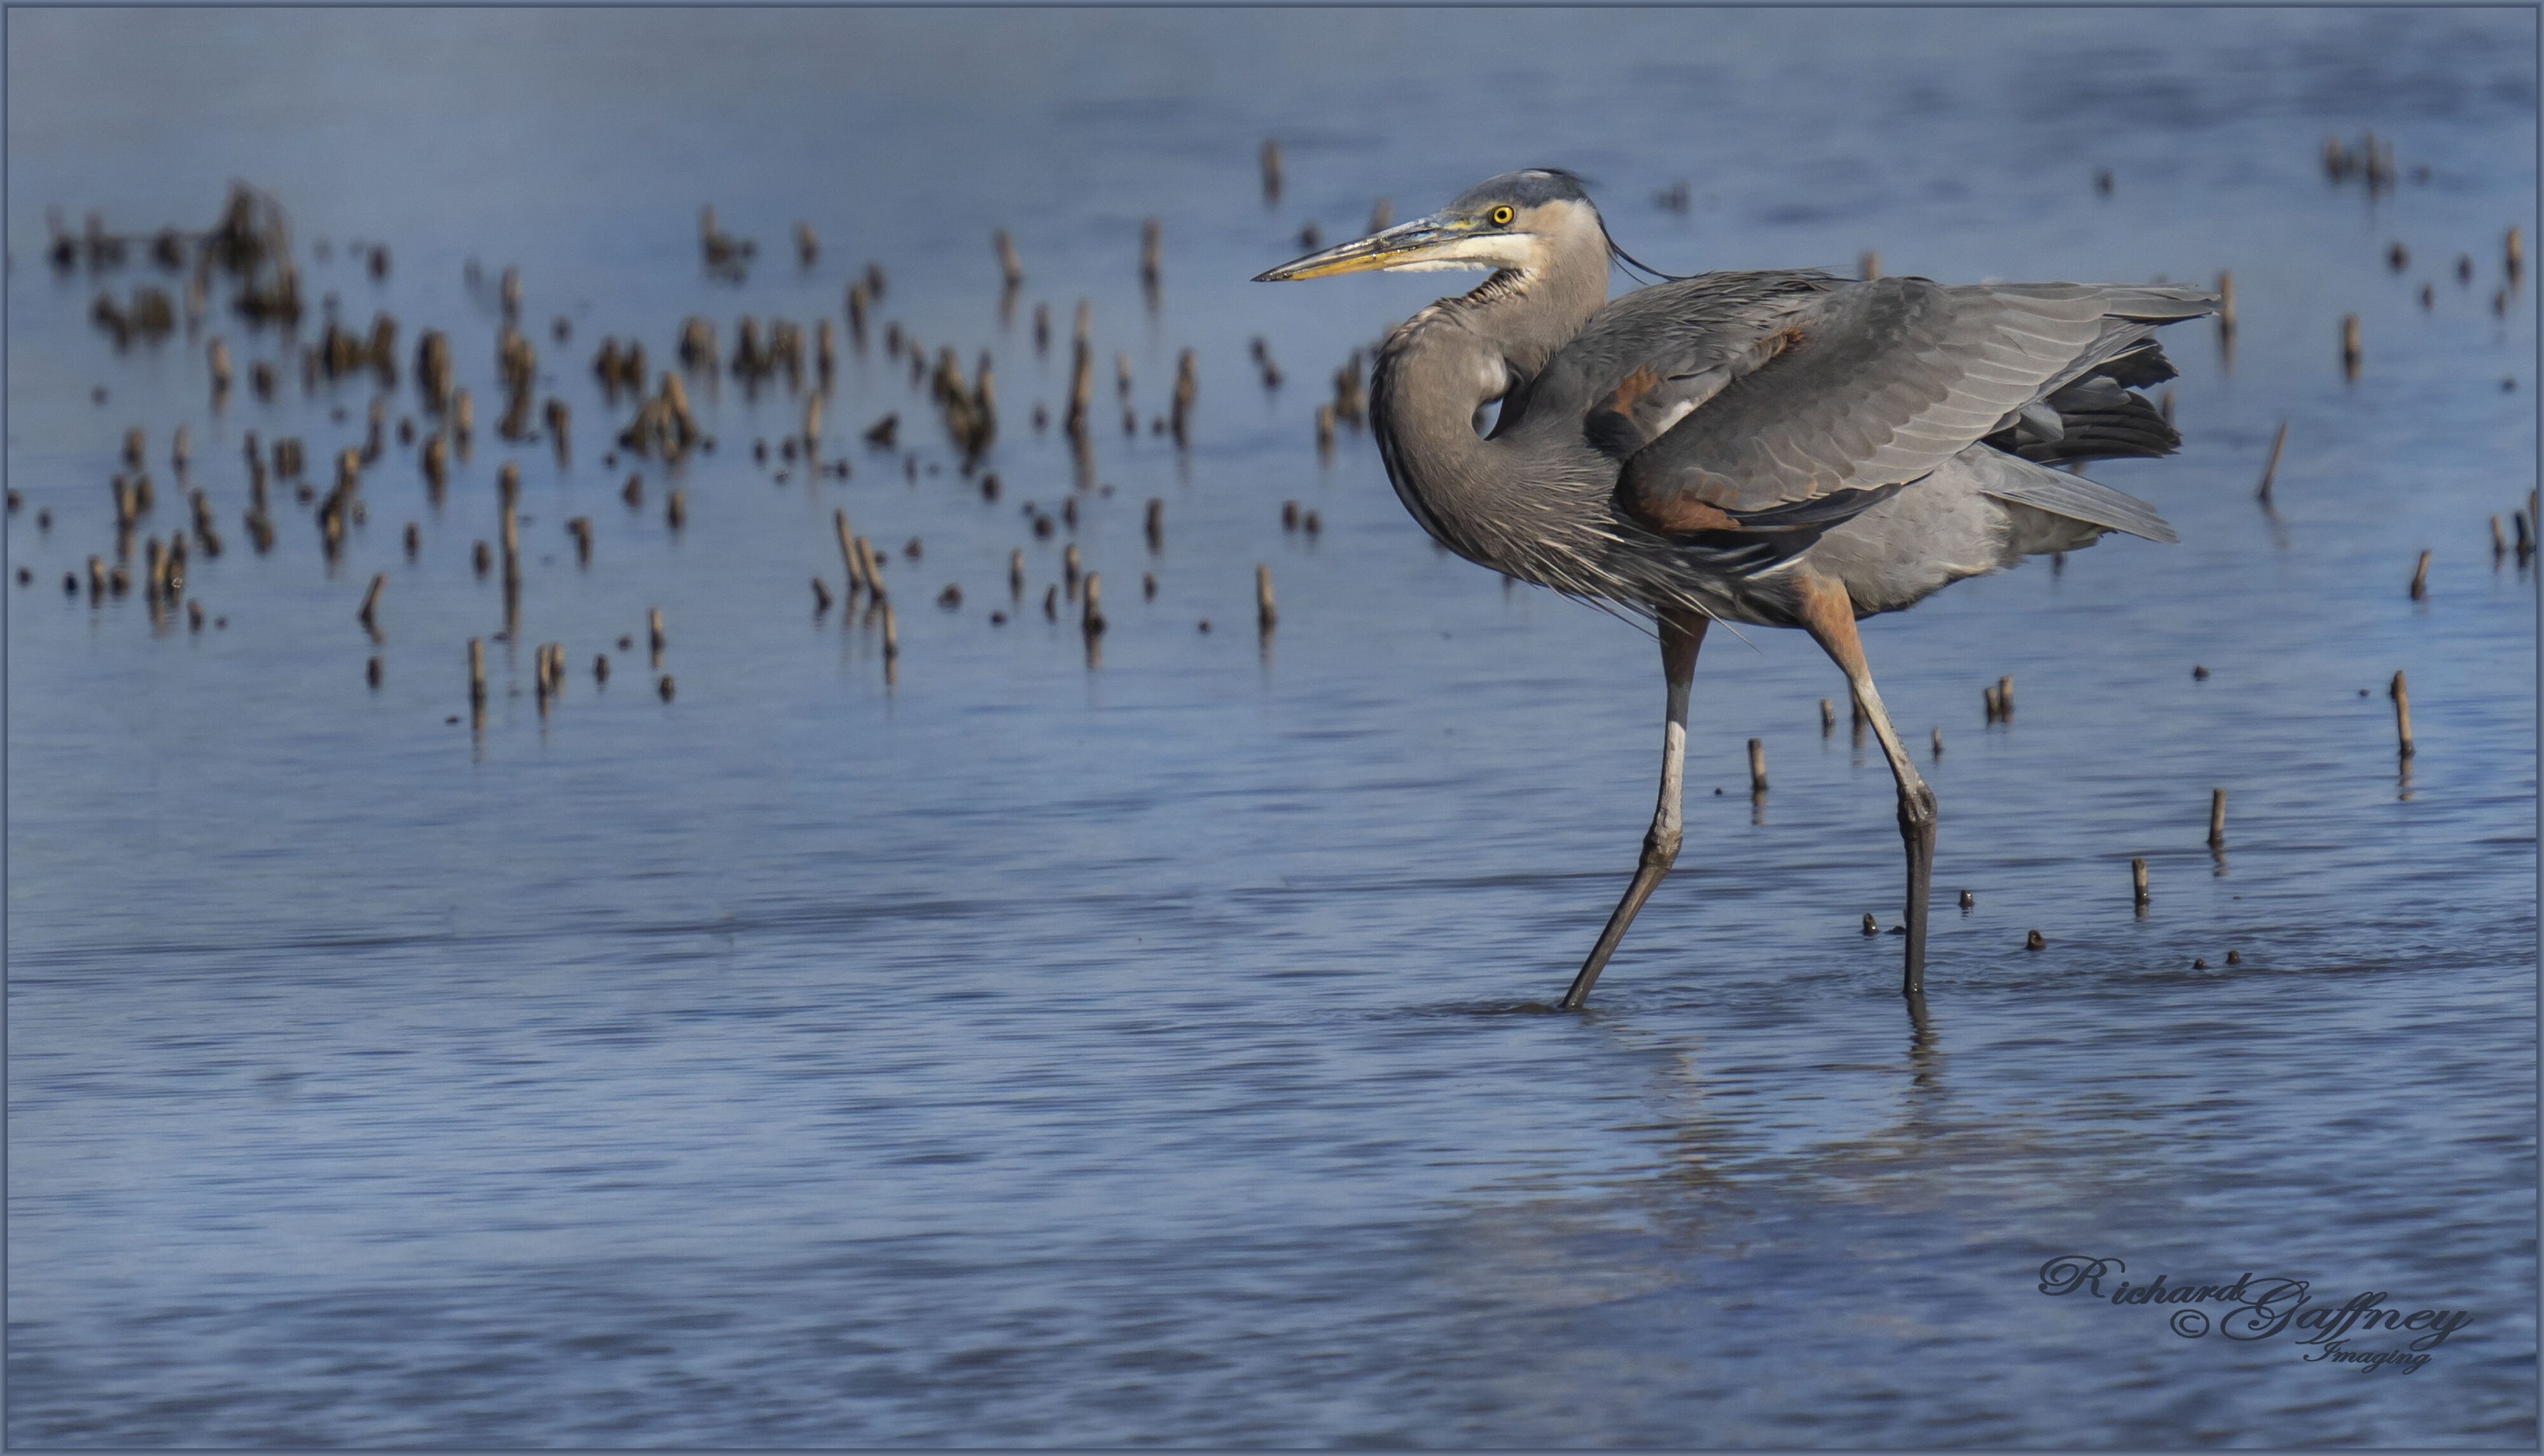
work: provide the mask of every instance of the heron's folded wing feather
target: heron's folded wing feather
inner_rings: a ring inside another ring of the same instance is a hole
[[[1645,288],[1614,300],[1583,326],[1530,384],[1525,405],[1525,420],[1536,428],[1586,429],[1592,444],[1622,461],[1735,377],[1769,358],[1780,345],[1767,343],[1790,315],[1844,282],[1822,273],[1798,271],[1712,272]],[[1518,424],[1506,403],[1505,423]]]
[[[1978,474],[1979,488],[1985,495],[2042,509],[2061,516],[2166,544],[2178,542],[2178,534],[2149,503],[2101,483],[2059,471],[1984,446],[1974,446],[1959,457]]]
[[[1631,515],[1662,527],[1694,506],[1735,512],[1756,511],[1837,492],[1902,484],[1919,478],[1994,428],[2092,348],[2105,330],[2107,291],[2090,285],[1943,286],[1921,278],[1895,277],[1829,292],[1789,318],[1794,338],[1768,362],[1731,380],[1628,461],[1618,487],[1619,501]]]

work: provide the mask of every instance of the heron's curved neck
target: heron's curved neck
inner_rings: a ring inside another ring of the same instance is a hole
[[[1372,382],[1372,421],[1391,478],[1402,502],[1432,536],[1471,561],[1537,580],[1521,564],[1533,549],[1529,538],[1501,529],[1533,511],[1529,496],[1555,483],[1542,478],[1554,463],[1521,459],[1530,447],[1517,438],[1483,439],[1473,427],[1477,410],[1538,373],[1606,301],[1605,250],[1595,268],[1583,269],[1551,269],[1572,282],[1562,287],[1537,271],[1498,271],[1471,294],[1434,303],[1396,330],[1382,348]]]
[[[1546,240],[1541,267],[1497,271],[1470,293],[1442,304],[1462,310],[1470,329],[1494,344],[1519,379],[1534,378],[1607,302],[1609,272],[1606,237],[1593,220],[1580,227],[1581,237],[1561,236]]]

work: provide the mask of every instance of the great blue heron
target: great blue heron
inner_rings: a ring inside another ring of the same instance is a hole
[[[1952,580],[2007,569],[2028,555],[2078,550],[2114,530],[2165,543],[2178,538],[2149,504],[2050,465],[2174,451],[2181,437],[2135,389],[2174,376],[2153,329],[2214,312],[2215,295],[2186,286],[2069,283],[1947,285],[1911,276],[1858,282],[1811,270],[1714,272],[1668,280],[1608,301],[1611,258],[1624,261],[1576,176],[1546,168],[1505,174],[1472,188],[1436,213],[1275,268],[1257,280],[1307,279],[1362,270],[1489,269],[1474,291],[1431,304],[1391,333],[1379,352],[1370,400],[1375,435],[1398,498],[1429,534],[1458,555],[1511,576],[1654,620],[1667,680],[1667,714],[1659,800],[1635,875],[1560,1004],[1577,1009],[1681,848],[1682,768],[1690,678],[1710,621],[1804,629],[1841,668],[1894,774],[1908,864],[1903,992],[1921,996],[1937,806],[1887,719],[1858,641],[1857,618],[1906,608]],[[1497,399],[1501,409],[1487,435],[1480,412]]]

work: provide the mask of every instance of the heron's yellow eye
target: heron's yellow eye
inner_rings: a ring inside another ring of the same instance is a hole
[[[1498,226],[1506,226],[1513,220],[1514,214],[1513,209],[1507,205],[1502,205],[1494,207],[1489,215],[1489,219],[1492,224]]]

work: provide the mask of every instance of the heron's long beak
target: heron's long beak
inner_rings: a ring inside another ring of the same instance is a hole
[[[1472,234],[1471,222],[1444,220],[1436,216],[1413,220],[1363,238],[1293,261],[1257,275],[1255,281],[1300,280],[1410,266],[1473,266],[1459,251]]]

